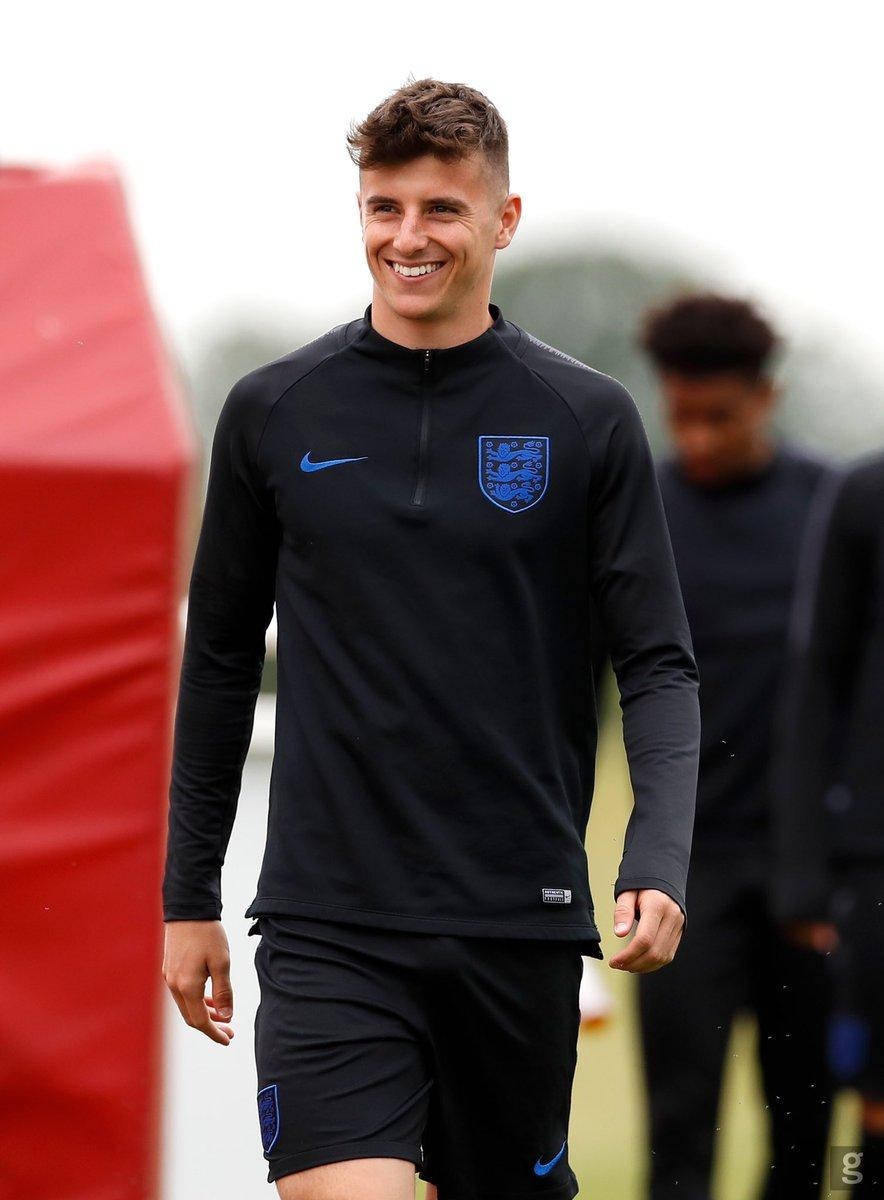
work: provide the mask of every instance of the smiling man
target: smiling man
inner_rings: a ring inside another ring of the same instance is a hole
[[[508,194],[506,160],[495,161],[474,154],[447,162],[434,154],[423,154],[411,161],[362,166],[358,201],[367,259],[375,281],[371,313],[372,326],[405,346],[450,346],[470,340],[493,323],[488,304],[495,251],[507,247],[514,234],[521,214],[521,197]]]
[[[256,1017],[257,1108],[268,1176],[285,1200],[405,1200],[413,1195],[415,1166],[440,1200],[532,1195],[570,1200],[579,1190],[566,1153],[583,952],[602,958],[584,851],[597,733],[592,670],[592,611],[604,622],[620,690],[634,799],[615,896],[617,936],[635,935],[610,964],[628,971],[651,972],[671,961],[681,936],[696,783],[699,724],[696,669],[652,458],[637,407],[621,384],[531,337],[489,301],[496,252],[510,245],[522,203],[509,189],[506,127],[488,98],[467,86],[424,79],[399,89],[349,133],[349,150],[359,169],[358,209],[373,291],[365,313],[236,382],[220,414],[213,444],[205,511],[192,573],[174,743],[164,895],[166,981],[187,1023],[224,1045],[232,1038],[228,944],[221,923],[221,869],[234,818],[274,600],[278,626],[277,725],[266,848],[251,916],[262,999]]]

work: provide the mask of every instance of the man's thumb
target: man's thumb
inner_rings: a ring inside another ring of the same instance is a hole
[[[621,892],[617,899],[614,915],[614,931],[617,936],[625,936],[630,930],[635,920],[635,906],[637,894],[635,890]]]
[[[212,999],[219,1016],[223,1018],[228,1018],[232,1017],[233,1000],[232,989],[228,977],[221,977],[217,981],[213,980]]]

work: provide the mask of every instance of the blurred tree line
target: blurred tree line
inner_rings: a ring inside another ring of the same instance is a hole
[[[666,447],[655,380],[636,339],[646,309],[666,301],[680,291],[702,288],[730,292],[728,286],[685,265],[592,246],[547,251],[511,267],[498,259],[491,295],[506,316],[542,340],[622,382],[632,394],[642,414],[654,452],[659,456]],[[884,444],[884,385],[865,364],[847,355],[825,334],[793,336],[759,296],[751,296],[765,311],[786,342],[775,370],[782,389],[774,424],[781,433],[837,461]],[[248,371],[286,354],[318,336],[325,328],[304,329],[255,327],[245,323],[217,331],[202,350],[190,388],[196,424],[203,442],[202,485],[204,490],[212,436],[220,407],[233,384]],[[268,648],[261,691],[274,692],[276,684],[276,654]],[[365,297],[340,314],[341,323],[361,315],[371,295],[367,280]]]
[[[512,266],[498,259],[491,296],[507,316],[540,339],[623,382],[636,400],[656,454],[663,452],[665,441],[654,378],[636,340],[642,317],[649,307],[666,301],[679,291],[706,288],[729,292],[728,284],[705,276],[685,264],[587,245],[584,249],[550,250]],[[759,295],[752,295],[784,337],[786,345],[775,370],[783,391],[774,424],[780,432],[837,460],[884,444],[884,384],[865,363],[849,356],[826,333],[792,335]],[[207,450],[221,404],[234,382],[247,372],[310,341],[324,330],[256,328],[246,324],[217,331],[203,350],[190,385],[196,422]],[[367,279],[365,298],[340,315],[341,322],[360,315],[371,296]]]

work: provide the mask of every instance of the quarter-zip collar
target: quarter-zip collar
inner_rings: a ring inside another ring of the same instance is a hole
[[[416,372],[422,371],[427,363],[427,350],[430,351],[434,376],[444,375],[451,368],[471,365],[485,358],[507,331],[507,324],[497,304],[489,303],[488,309],[493,323],[478,336],[466,342],[447,348],[414,348],[406,347],[380,334],[371,323],[371,303],[366,308],[362,318],[358,321],[359,331],[356,341],[361,350],[377,360],[400,363],[404,366],[411,364]]]

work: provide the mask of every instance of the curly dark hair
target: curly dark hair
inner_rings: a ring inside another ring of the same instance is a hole
[[[509,190],[508,135],[506,126],[497,109],[484,94],[462,83],[447,83],[429,77],[406,83],[374,108],[360,124],[352,123],[347,137],[348,151],[353,162],[361,169],[402,163],[428,153],[450,162],[480,151],[485,156],[496,184],[507,194]]]
[[[650,309],[644,317],[639,342],[660,372],[672,371],[693,377],[726,372],[738,374],[753,382],[766,375],[772,352],[780,347],[781,340],[770,324],[750,301],[709,292],[683,294],[664,306]]]

